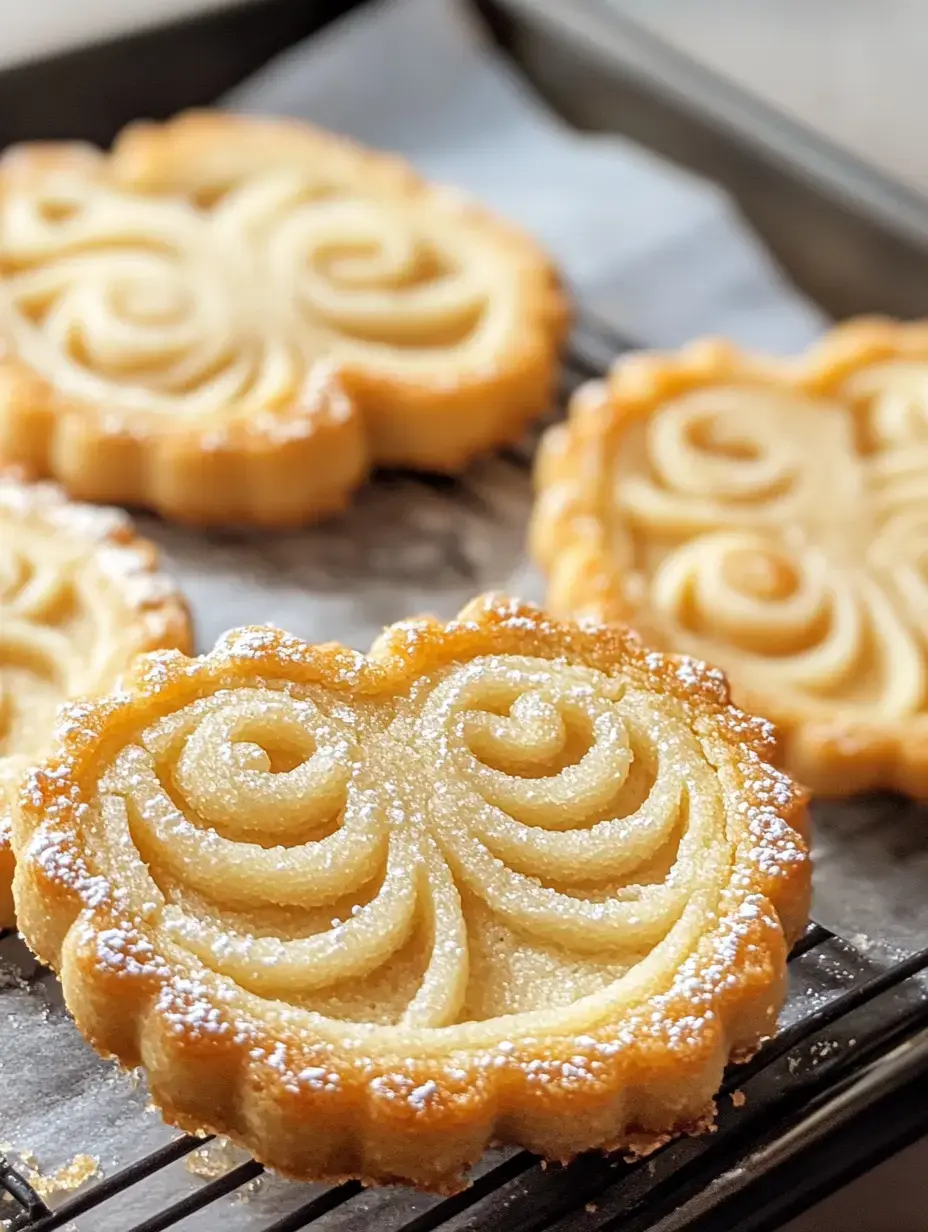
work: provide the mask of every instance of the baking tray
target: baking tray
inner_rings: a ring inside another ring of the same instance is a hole
[[[488,0],[480,5],[522,68],[559,112],[578,126],[621,133],[728,188],[795,283],[836,318],[862,313],[882,312],[901,317],[928,315],[928,207],[925,198],[699,63],[622,12],[620,0]]]
[[[0,1187],[16,1194],[19,1226],[49,1230],[73,1220],[81,1232],[152,1232],[181,1223],[187,1232],[225,1226],[231,1232],[280,1232],[308,1226],[327,1232],[478,1232],[604,1232],[605,1228],[763,1232],[928,1129],[928,949],[928,831],[925,812],[898,800],[818,806],[818,918],[792,961],[793,991],[778,1037],[752,1066],[730,1076],[716,1135],[679,1143],[640,1165],[593,1155],[568,1169],[546,1169],[523,1152],[492,1152],[466,1193],[443,1204],[402,1191],[364,1193],[351,1186],[325,1190],[288,1185],[221,1145],[176,1136],[145,1110],[145,1089],[95,1058],[67,1021],[53,978],[33,965],[15,937],[0,942],[0,1139],[10,1141]],[[928,228],[922,203],[833,151],[825,161],[762,108],[763,131],[750,129],[755,105],[698,68],[688,78],[669,49],[592,0],[565,5],[503,0],[481,6],[499,36],[548,96],[575,122],[625,132],[731,186],[796,281],[833,313],[880,309],[902,315],[928,310]],[[194,534],[145,517],[141,529],[159,542],[193,602],[203,647],[230,625],[267,618],[308,637],[337,637],[363,648],[382,624],[426,608],[448,616],[478,590],[502,584],[528,597],[540,597],[541,581],[524,563],[531,440],[474,467],[461,483],[391,473],[372,483],[344,519],[301,535]],[[353,5],[265,0],[0,74],[0,139],[78,135],[103,142],[136,114],[159,116],[218,96],[275,52]],[[565,363],[563,394],[633,343],[610,329],[607,304],[587,305]],[[34,1152],[45,1178],[81,1152],[100,1161],[88,1186],[50,1216],[22,1179],[32,1174],[22,1152]]]

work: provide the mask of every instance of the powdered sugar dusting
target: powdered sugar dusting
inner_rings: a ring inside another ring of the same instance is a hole
[[[195,701],[165,715],[122,752],[102,783],[107,813],[93,791],[85,799],[66,762],[31,775],[27,794],[44,819],[25,858],[76,893],[91,912],[80,925],[79,948],[109,980],[157,986],[153,1012],[172,1048],[207,1043],[229,1049],[230,1073],[242,1063],[274,1100],[322,1098],[334,1108],[361,1081],[373,1102],[424,1122],[461,1095],[512,1083],[562,1096],[609,1092],[650,1047],[681,1056],[696,1068],[721,1066],[731,1017],[752,996],[762,1003],[756,1017],[771,1022],[777,1005],[766,967],[745,955],[777,949],[777,880],[806,857],[788,822],[797,794],[788,779],[769,768],[730,723],[723,683],[702,665],[649,654],[616,630],[574,632],[511,600],[493,598],[448,627],[417,620],[388,631],[376,662],[337,648],[314,649],[274,628],[233,629],[203,661],[156,653],[138,667],[130,695],[113,703],[122,728],[145,724],[146,699],[196,678]],[[613,871],[599,892],[594,867],[577,843],[611,825],[621,836],[604,848],[612,862],[627,840],[649,853],[647,830],[664,811],[682,832],[675,860],[654,884]],[[553,941],[574,967],[526,975],[499,940],[513,924],[543,954]],[[101,704],[71,706],[60,729],[66,746],[110,748]],[[617,1014],[596,1013],[597,1029],[558,1032],[563,1018],[641,978],[641,988]],[[617,768],[649,759],[645,797],[652,817],[630,820],[622,809]],[[132,817],[107,867],[136,870],[102,877],[80,837],[86,827],[112,842],[119,816]],[[292,931],[300,915],[287,887],[312,885],[311,877],[345,877],[320,899],[317,915]],[[466,964],[487,984],[520,999],[515,1012],[483,1011]],[[682,784],[712,800],[712,840],[705,849],[694,836],[710,815],[680,811]],[[256,846],[250,834],[268,791],[281,793],[272,810],[278,847]],[[478,652],[484,638],[531,638],[550,657]],[[573,646],[619,655],[615,676],[575,660]],[[366,674],[384,693],[358,707],[343,690]],[[190,896],[152,882],[162,863],[190,881]],[[622,944],[632,958],[590,985],[590,973]],[[408,971],[405,945],[418,936],[425,965]],[[322,836],[305,833],[318,794]],[[468,649],[442,660],[441,638]],[[286,762],[275,770],[277,731]],[[417,920],[428,909],[430,924],[420,935]],[[517,862],[503,842],[519,842]],[[659,688],[641,688],[649,671]],[[533,774],[515,773],[527,758]]]
[[[19,519],[34,519],[42,521],[63,533],[91,541],[103,540],[131,529],[131,522],[121,510],[71,502],[57,485],[49,482],[26,483],[12,478],[0,476],[0,514]]]

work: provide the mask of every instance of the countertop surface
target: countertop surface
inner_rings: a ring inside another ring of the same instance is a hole
[[[231,7],[249,0],[43,0],[31,5],[19,0],[0,0],[0,67],[22,63],[84,44],[204,13],[211,9]]]
[[[727,76],[791,116],[928,195],[928,150],[922,128],[925,111],[925,51],[928,46],[928,4],[921,0],[741,0],[608,0],[612,5],[646,25],[701,62]]]

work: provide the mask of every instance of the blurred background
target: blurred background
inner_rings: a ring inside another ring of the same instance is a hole
[[[928,189],[928,145],[920,138],[924,109],[924,56],[928,41],[928,6],[921,0],[668,0],[609,0],[610,4],[658,32],[702,62],[738,82],[786,112],[917,188]],[[0,65],[9,66],[95,40],[230,6],[229,0],[44,0],[31,4],[18,0],[0,0]],[[326,6],[303,0],[306,10]],[[234,0],[240,7],[256,0]]]
[[[917,137],[920,118],[924,113],[924,51],[928,44],[928,6],[921,0],[739,0],[614,0],[616,5],[710,67],[736,81],[786,113],[922,191],[928,188],[928,147]]]

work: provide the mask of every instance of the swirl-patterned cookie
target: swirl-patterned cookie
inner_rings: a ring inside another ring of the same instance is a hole
[[[158,572],[155,548],[134,536],[130,521],[118,511],[68,503],[59,489],[48,483],[28,484],[8,475],[0,477],[0,929],[14,924],[12,892],[13,858],[10,842],[10,806],[23,774],[33,760],[49,751],[57,708],[62,702],[85,694],[110,692],[136,653],[164,647],[190,648],[189,626],[185,608],[169,580]]]
[[[735,701],[776,721],[788,770],[823,795],[887,787],[928,799],[928,326],[859,319],[834,331],[800,362],[775,364],[748,358],[722,342],[696,343],[675,357],[643,355],[619,363],[606,383],[588,386],[575,397],[568,423],[550,430],[541,451],[532,538],[535,555],[550,574],[549,603],[554,611],[630,621],[654,644],[717,662],[730,676]]]
[[[32,948],[59,971],[74,1020],[99,1050],[146,1069],[153,1098],[172,1124],[227,1133],[284,1174],[315,1179],[405,1180],[427,1188],[451,1188],[492,1139],[518,1143],[556,1159],[695,1128],[708,1111],[727,1059],[771,1034],[784,989],[786,951],[806,920],[809,883],[802,794],[767,762],[768,728],[730,705],[723,675],[698,662],[649,652],[625,630],[554,623],[537,609],[494,598],[475,601],[450,625],[423,619],[392,626],[366,656],[331,645],[313,647],[271,628],[240,629],[199,660],[164,653],[142,658],[119,696],[66,710],[55,755],[30,776],[15,827],[19,923]]]
[[[137,124],[125,129],[108,155],[79,144],[14,147],[0,163],[0,457],[55,477],[80,498],[148,506],[171,518],[197,523],[298,524],[340,508],[375,463],[454,472],[478,452],[515,438],[548,404],[566,310],[551,267],[529,238],[446,191],[425,184],[403,163],[298,123],[193,112],[162,125]]]

